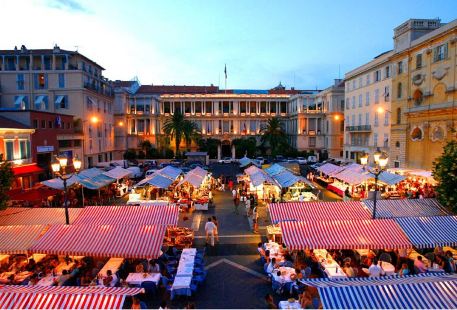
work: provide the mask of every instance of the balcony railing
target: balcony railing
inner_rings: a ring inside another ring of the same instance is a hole
[[[346,126],[346,131],[353,132],[371,132],[371,125],[361,125],[357,126]]]

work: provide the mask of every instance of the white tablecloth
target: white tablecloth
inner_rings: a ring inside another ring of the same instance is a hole
[[[332,260],[332,262],[322,262],[321,264],[324,268],[324,270],[328,277],[332,279],[343,278],[347,278],[347,276],[341,268],[336,261]]]
[[[172,290],[181,289],[189,289],[190,293],[190,286],[194,268],[195,256],[197,252],[196,248],[187,248],[182,251],[178,266],[176,275],[173,283]]]
[[[294,268],[288,267],[280,267],[279,270],[281,273],[282,277],[286,283],[288,282],[292,282],[291,276],[294,275],[296,275],[295,270]],[[278,276],[277,277],[276,272],[273,272],[272,276],[275,281],[282,282]]]
[[[277,243],[272,241],[264,244],[265,250],[269,250],[270,252],[270,258],[276,258],[276,262],[278,263],[284,260],[284,258],[282,254],[280,254],[280,245]]]
[[[108,275],[105,273],[109,270],[111,270],[114,275],[117,271],[118,271],[124,260],[123,258],[110,258],[108,261],[100,271],[99,274],[100,275],[104,277]]]
[[[297,301],[292,302],[292,303],[288,301],[280,301],[279,304],[279,309],[302,309],[299,302]]]
[[[55,281],[53,280],[57,280],[57,276],[55,277],[51,275],[48,275],[44,277],[39,281],[37,282],[37,286],[51,286],[53,285]]]
[[[327,250],[323,249],[316,249],[318,250],[313,250],[313,252],[315,256],[320,262],[327,258],[328,253]]]
[[[208,203],[201,204],[195,203],[194,206],[195,210],[206,210],[204,211],[208,210]]]
[[[392,264],[388,262],[380,261],[379,264],[384,271],[385,275],[390,276],[395,274],[395,268]]]
[[[155,282],[157,284],[159,283],[161,275],[160,273],[147,273],[145,278],[143,273],[129,273],[129,274],[126,280],[127,283],[133,285],[141,285],[142,282],[149,281]]]

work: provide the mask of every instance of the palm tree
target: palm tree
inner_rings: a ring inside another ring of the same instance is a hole
[[[198,127],[194,122],[187,120],[185,120],[183,126],[183,133],[184,139],[186,143],[186,149],[190,149],[190,148],[192,141],[197,141],[200,137],[200,133]]]
[[[287,139],[287,135],[283,129],[281,120],[277,117],[273,117],[267,121],[267,123],[265,127],[261,129],[263,134],[261,140],[262,145],[268,144],[271,149],[271,154],[276,155],[280,149],[285,150],[288,146]]]
[[[178,109],[174,114],[166,119],[164,125],[163,129],[166,134],[170,136],[170,138],[175,139],[175,156],[178,157],[179,152],[179,148],[183,135],[185,123],[184,116]]]

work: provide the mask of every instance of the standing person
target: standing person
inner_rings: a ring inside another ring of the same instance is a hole
[[[232,180],[230,179],[228,183],[229,189],[231,192],[233,188],[233,184],[234,185]]]
[[[249,217],[250,216],[251,206],[251,201],[249,198],[248,200],[246,196],[245,199],[246,199],[245,202],[245,207],[246,213],[246,217]]]
[[[206,242],[207,244],[210,239],[211,242],[211,246],[214,246],[214,231],[217,229],[215,224],[212,221],[211,217],[209,217],[207,223],[205,224]]]
[[[219,226],[218,225],[218,221],[216,217],[217,216],[212,216],[212,222],[213,222],[215,226],[214,235],[216,239],[217,242],[219,242],[219,235],[218,230]]]
[[[253,210],[252,211],[252,215],[253,229],[253,233],[258,233],[258,217],[257,206],[254,206]]]
[[[343,201],[347,201],[350,200],[350,194],[349,187],[346,187],[346,189],[344,193],[343,200]]]
[[[237,193],[236,189],[233,189],[232,192],[232,196],[235,208],[235,213],[238,214],[238,200]]]

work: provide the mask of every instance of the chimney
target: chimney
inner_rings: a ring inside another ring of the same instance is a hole
[[[53,53],[60,53],[60,47],[56,44],[55,44],[53,49]]]
[[[21,53],[27,52],[25,51],[27,50],[25,46],[25,45],[21,45]]]

